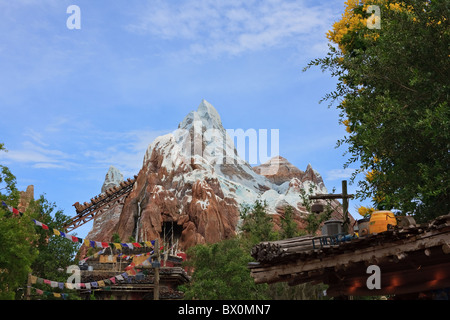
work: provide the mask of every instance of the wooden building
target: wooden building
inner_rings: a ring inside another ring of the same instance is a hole
[[[292,285],[310,282],[328,284],[327,295],[336,297],[359,296],[387,296],[399,299],[404,298],[408,299],[446,297],[450,283],[450,215],[444,215],[426,224],[402,228],[396,227],[391,230],[358,238],[348,237],[301,237],[272,242],[263,242],[253,247],[252,254],[256,261],[249,264],[251,275],[257,283],[265,283],[286,282]]]
[[[108,300],[153,300],[155,297],[155,290],[158,290],[158,300],[179,300],[184,298],[184,293],[178,290],[178,286],[189,282],[190,278],[181,264],[185,257],[183,254],[172,256],[168,255],[156,266],[148,261],[149,255],[136,255],[131,259],[123,260],[118,254],[112,255],[100,255],[94,259],[88,259],[83,266],[81,273],[81,283],[97,284],[78,289],[80,296],[85,299]]]

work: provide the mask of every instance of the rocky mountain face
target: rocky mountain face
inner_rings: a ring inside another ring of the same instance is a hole
[[[257,200],[266,201],[269,213],[273,214],[275,218],[284,212],[285,205],[293,206],[299,226],[303,225],[303,217],[307,214],[300,197],[300,189],[308,191],[310,186],[316,186],[315,193],[328,193],[320,175],[309,164],[305,172],[297,168],[282,157],[278,156],[259,166],[252,167],[238,155],[232,139],[223,126],[219,114],[211,104],[203,100],[196,111],[190,112],[173,132],[155,139],[149,146],[145,154],[142,167],[137,176],[132,190],[122,202],[112,204],[110,209],[97,215],[92,229],[86,238],[110,241],[113,233],[118,233],[123,242],[127,242],[131,235],[138,241],[152,240],[158,237],[177,245],[182,251],[196,244],[216,242],[234,235],[238,232],[239,212],[241,204],[252,204]],[[123,177],[117,169],[111,167],[106,176],[102,190],[123,181]]]
[[[105,177],[105,180],[102,186],[101,191],[102,193],[106,191],[107,189],[120,185],[120,182],[124,181],[123,175],[118,169],[111,165]]]
[[[28,187],[27,185],[26,191],[20,191],[20,195],[19,202],[17,209],[21,212],[25,212],[28,207],[30,203],[30,201],[34,200],[34,185],[29,185]]]

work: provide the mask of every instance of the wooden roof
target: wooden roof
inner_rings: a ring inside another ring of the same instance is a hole
[[[274,242],[261,243],[253,248],[252,255],[257,261],[249,264],[251,275],[257,283],[264,283],[287,282],[291,285],[309,282],[318,283],[324,283],[329,285],[328,294],[332,296],[345,295],[381,295],[404,294],[450,287],[450,215],[444,215],[428,223],[406,228],[397,228],[381,233],[353,239],[344,239],[320,245],[319,237],[301,237]],[[372,275],[367,272],[368,265],[376,265],[380,267],[381,275],[381,289],[369,289],[366,284],[367,279]],[[267,248],[264,254],[263,247]]]

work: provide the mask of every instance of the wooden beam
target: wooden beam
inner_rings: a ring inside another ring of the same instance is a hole
[[[117,201],[121,202],[124,197],[126,198],[131,191],[133,187],[135,180],[130,180],[127,185],[113,193],[99,200],[78,213],[76,216],[72,217],[69,221],[64,227],[66,232],[70,232],[77,228],[94,219],[98,212],[105,208],[105,206],[111,204],[111,202]]]

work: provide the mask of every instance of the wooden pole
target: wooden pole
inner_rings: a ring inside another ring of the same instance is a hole
[[[154,268],[154,300],[159,300],[159,283],[160,279],[159,270],[160,256],[159,239],[156,239],[155,242],[155,247],[157,251],[156,260],[157,260],[157,264]]]
[[[31,273],[28,274],[27,285],[26,296],[26,300],[30,300],[31,294]]]
[[[348,228],[350,223],[349,217],[348,217],[349,197],[347,191],[347,182],[348,181],[344,180],[342,182],[342,187],[343,215],[343,231],[348,234],[349,232]]]
[[[348,216],[349,199],[351,199],[355,196],[352,194],[348,194],[347,189],[347,181],[343,179],[342,184],[342,193],[340,194],[318,194],[309,196],[309,199],[313,200],[320,199],[325,200],[338,199],[342,199],[343,215],[343,228],[344,232],[349,233],[350,233],[349,230],[350,220]]]

